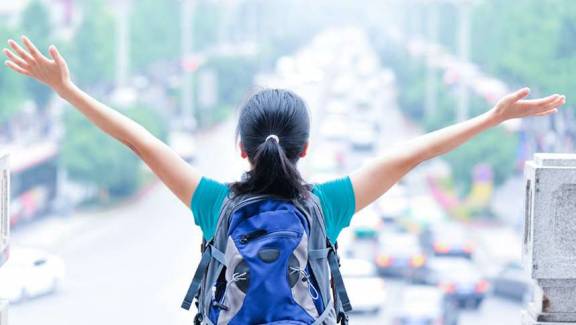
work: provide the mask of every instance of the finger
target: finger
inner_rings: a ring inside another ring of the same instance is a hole
[[[560,106],[565,104],[565,96],[559,96],[557,99],[550,103],[545,106],[544,110],[546,110]]]
[[[19,57],[13,53],[8,49],[4,48],[3,51],[4,54],[12,61],[23,68],[27,68],[29,65],[23,60]]]
[[[549,110],[556,107],[563,105],[565,102],[565,100],[563,96],[558,96],[552,100],[544,103],[542,104],[538,104],[534,102],[528,102],[527,100],[527,108],[525,108],[531,112],[529,113],[535,113]]]
[[[542,98],[538,99],[526,100],[525,102],[530,105],[533,106],[544,106],[549,105],[561,97],[560,95],[556,94]]]
[[[527,97],[530,92],[530,89],[527,87],[525,87],[518,90],[512,94],[512,98],[510,98],[514,101],[517,101]]]
[[[49,49],[49,53],[50,55],[59,66],[63,66],[65,63],[64,59],[63,58],[60,54],[56,47],[54,45],[50,45]]]
[[[22,36],[21,38],[23,42],[23,43],[31,54],[36,60],[40,60],[47,61],[47,59],[35,46],[26,36]]]
[[[8,60],[6,60],[5,63],[5,65],[17,72],[28,76],[32,77],[32,74],[26,70],[22,68],[13,62]]]
[[[554,109],[550,109],[542,112],[540,112],[532,115],[537,116],[542,116],[558,112],[558,109],[556,108],[552,108]]]
[[[18,55],[28,63],[31,64],[35,63],[35,62],[34,58],[21,47],[15,41],[10,39],[8,42],[11,47],[15,50]]]

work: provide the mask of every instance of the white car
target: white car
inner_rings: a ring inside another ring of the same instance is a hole
[[[356,123],[351,126],[349,136],[350,143],[353,149],[359,151],[370,151],[374,149],[377,141],[378,141],[378,132],[373,124],[368,124]]]
[[[385,285],[383,280],[377,275],[377,271],[373,264],[365,260],[353,258],[341,258],[341,271],[350,301],[353,308],[353,312],[363,312],[378,313],[384,305],[386,301]]]
[[[0,298],[6,299],[13,303],[17,303],[32,298],[47,294],[54,293],[58,288],[65,275],[65,266],[63,260],[57,256],[35,249],[11,248],[8,260],[0,269]]]
[[[458,311],[454,305],[447,299],[443,291],[432,286],[411,285],[404,288],[401,294],[395,301],[393,320],[392,324],[437,324],[456,325],[458,322]]]

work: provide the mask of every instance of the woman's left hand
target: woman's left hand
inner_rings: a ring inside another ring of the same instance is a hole
[[[531,116],[539,116],[551,114],[557,112],[557,108],[566,102],[565,96],[556,94],[544,98],[534,99],[525,99],[528,95],[530,91],[527,87],[521,89],[500,99],[490,112],[499,123],[510,119]]]
[[[66,62],[53,44],[49,48],[49,53],[52,59],[45,57],[26,36],[22,36],[22,41],[26,49],[22,48],[18,43],[13,40],[9,40],[8,43],[13,50],[3,49],[4,54],[7,56],[8,60],[4,61],[6,66],[19,73],[35,79],[49,86],[59,92],[71,86],[70,74]]]

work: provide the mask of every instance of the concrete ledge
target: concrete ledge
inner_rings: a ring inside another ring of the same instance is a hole
[[[539,309],[533,302],[528,305],[526,309],[526,314],[531,319],[538,322],[542,322],[548,324],[556,322],[564,324],[576,322],[576,312],[542,312],[537,309]]]
[[[557,322],[539,321],[533,318],[530,314],[525,311],[522,311],[522,315],[521,322],[522,325],[565,325],[569,324],[565,322]]]

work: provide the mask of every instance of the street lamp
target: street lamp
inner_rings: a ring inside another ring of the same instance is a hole
[[[194,102],[192,84],[193,72],[195,69],[186,68],[186,62],[190,61],[192,57],[192,50],[193,26],[192,22],[194,10],[194,0],[181,0],[182,7],[181,16],[181,69],[182,73],[181,92],[181,120],[182,124],[181,127],[193,131],[196,127],[196,121],[194,117]]]
[[[115,23],[117,38],[116,36],[115,81],[115,88],[112,97],[114,102],[124,106],[132,104],[136,99],[136,92],[129,86],[130,64],[130,9],[132,5],[132,0],[114,0],[109,3],[116,8]]]
[[[479,4],[482,0],[416,0],[417,3],[428,5],[427,33],[429,43],[438,43],[438,18],[437,5],[444,3],[451,4],[457,8],[459,18],[457,40],[459,60],[463,63],[469,62],[470,42],[470,13],[472,6]],[[430,62],[432,54],[429,46],[426,86],[426,98],[425,107],[426,115],[434,114],[437,105],[436,84],[433,67],[431,67]],[[468,117],[469,103],[469,95],[468,86],[465,80],[460,80],[458,87],[457,104],[457,110],[456,114],[458,122],[464,120]]]

